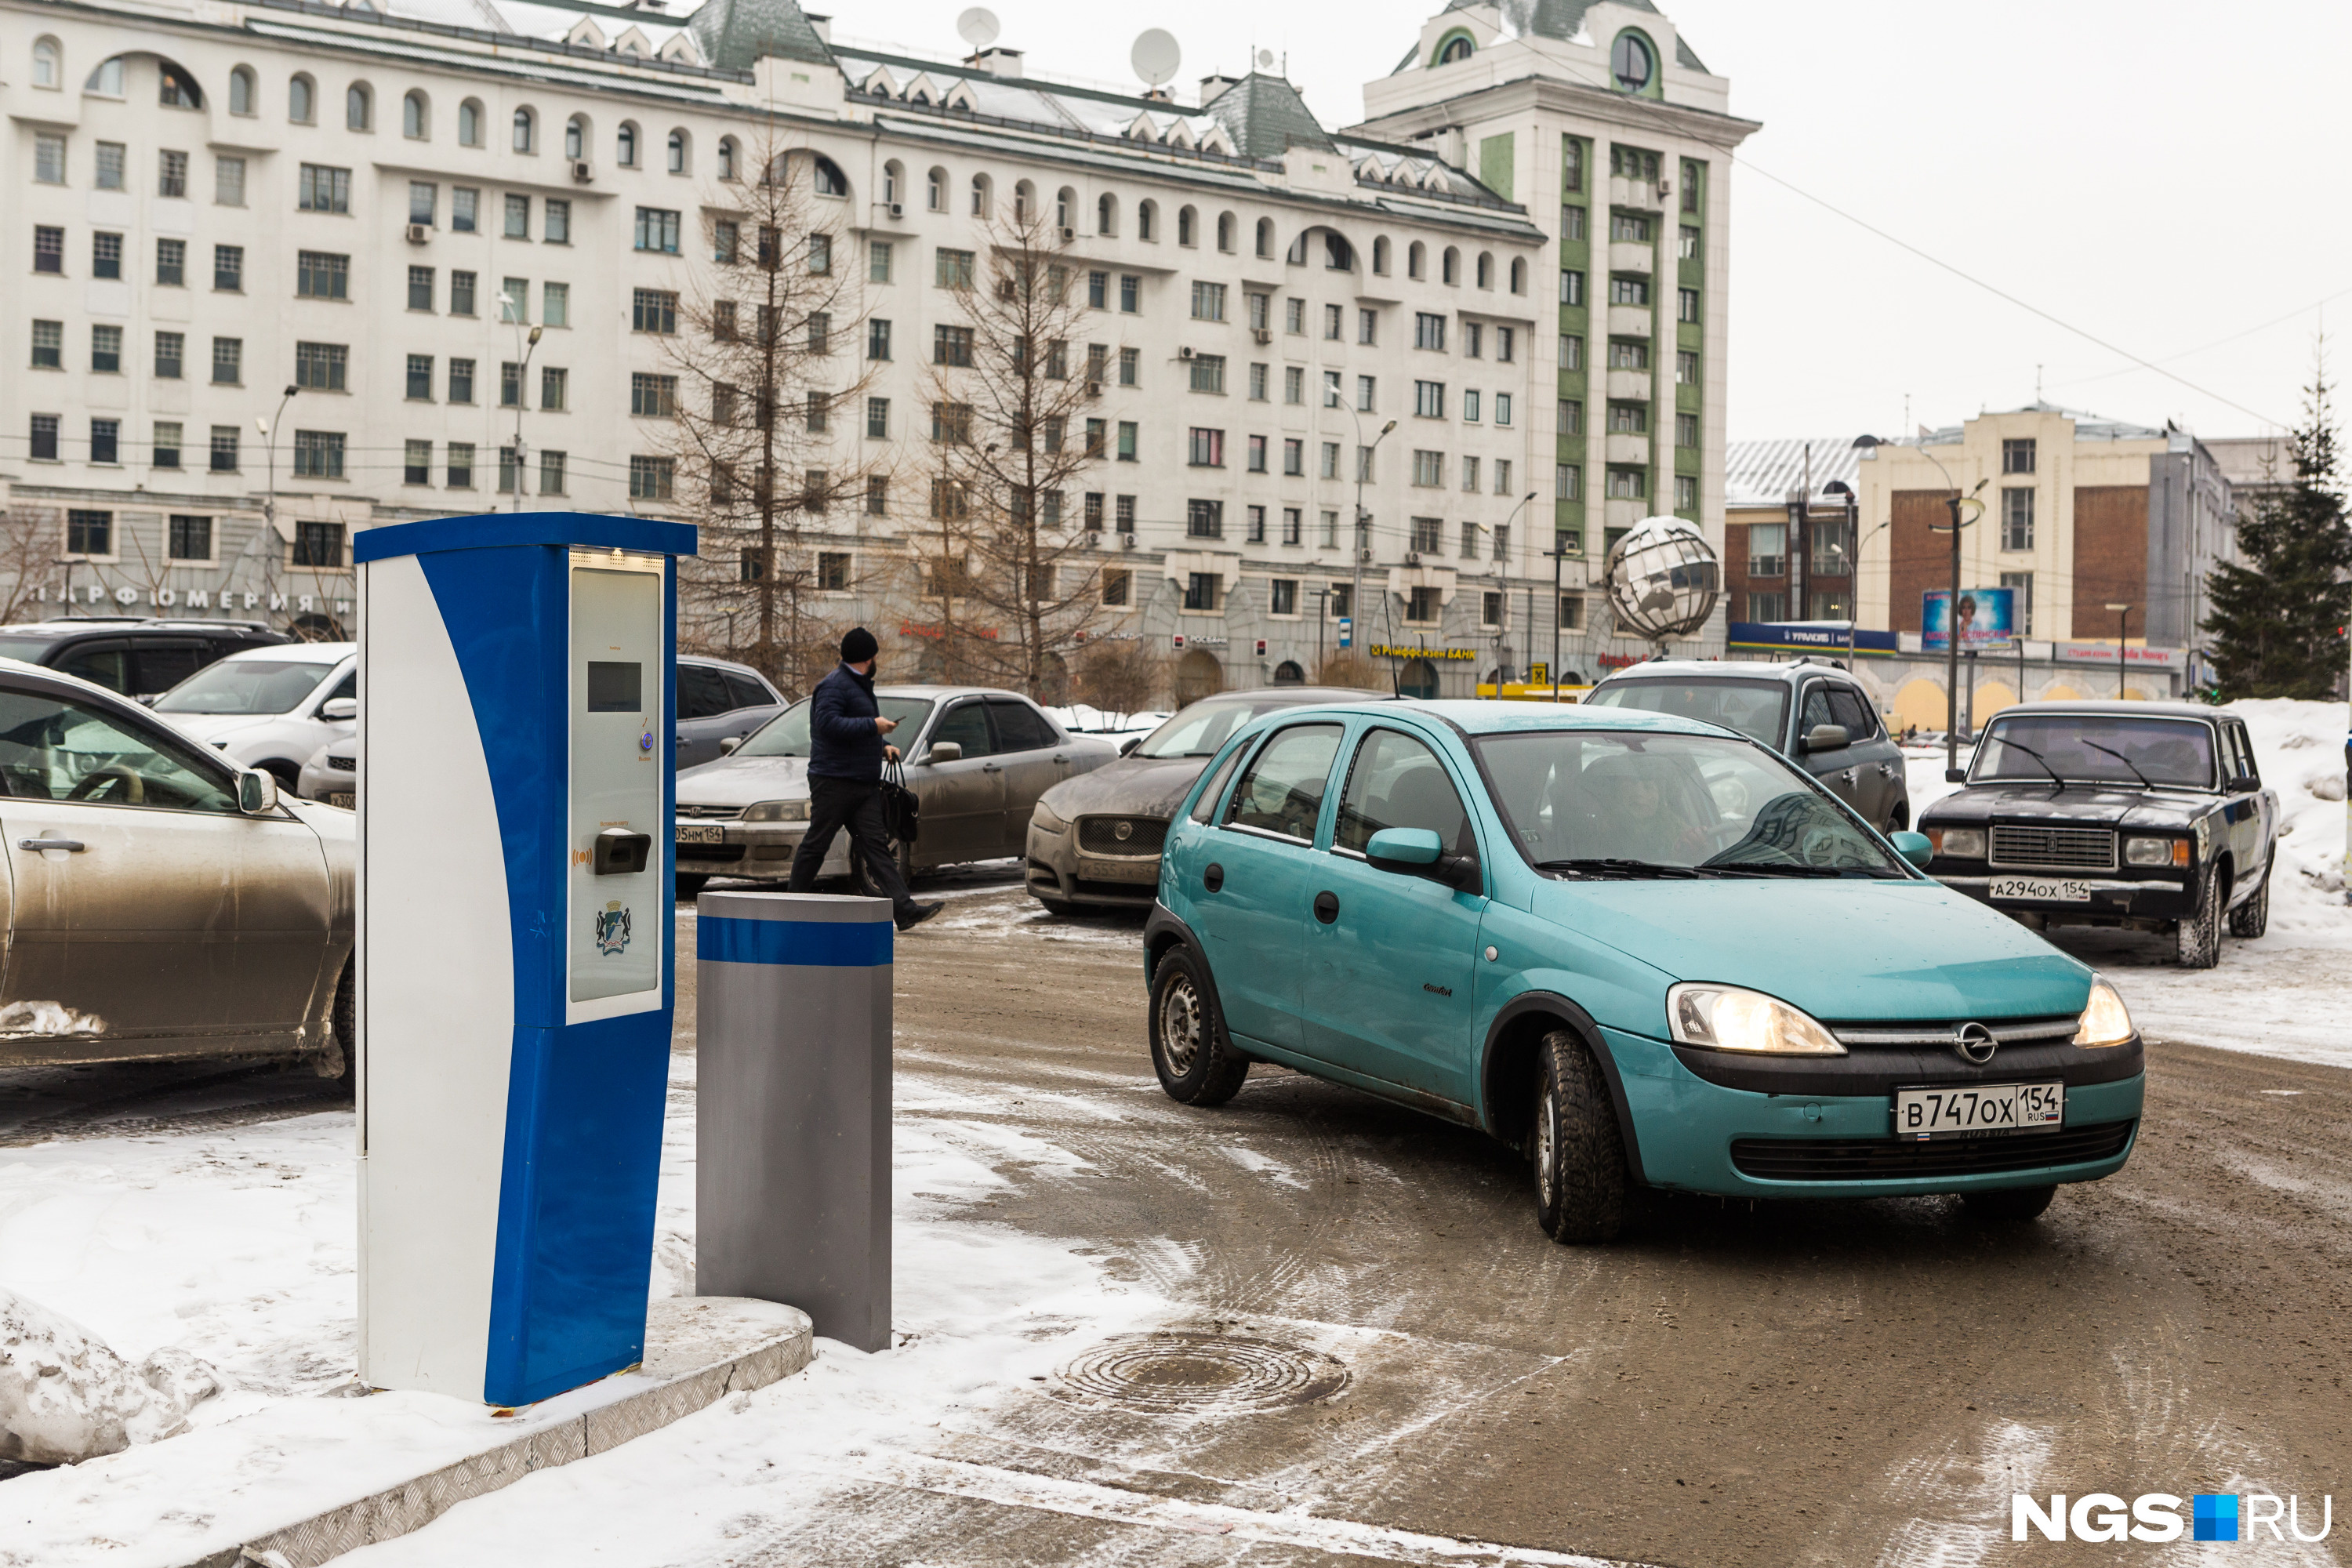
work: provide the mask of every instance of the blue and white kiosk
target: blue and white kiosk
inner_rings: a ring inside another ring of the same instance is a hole
[[[697,551],[693,527],[641,519],[562,512],[520,512],[386,525],[356,535],[361,698],[358,886],[359,1372],[363,1384],[517,1406],[587,1383],[641,1361],[674,1000],[673,757],[676,559]]]

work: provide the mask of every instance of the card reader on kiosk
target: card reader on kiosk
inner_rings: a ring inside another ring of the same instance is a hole
[[[355,536],[360,632],[358,1111],[361,1162],[359,1372],[368,1386],[425,1390],[503,1406],[537,1401],[641,1361],[673,1008],[675,558],[696,551],[688,525],[579,513],[524,512],[386,525]]]

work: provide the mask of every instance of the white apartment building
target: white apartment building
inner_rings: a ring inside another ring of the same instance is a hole
[[[1051,201],[1100,325],[1106,455],[1065,515],[1126,602],[1106,608],[1108,632],[1181,647],[1190,690],[1311,677],[1360,577],[1358,647],[1388,647],[1407,685],[1454,696],[1549,652],[1554,541],[1566,549],[1563,665],[1618,648],[1583,611],[1609,531],[1671,509],[1720,537],[1725,153],[1752,127],[1722,112],[1724,90],[1654,11],[1615,1],[1526,18],[1478,5],[1442,14],[1396,75],[1369,89],[1366,127],[1328,131],[1279,77],[1206,78],[1193,104],[1035,79],[1010,47],[930,60],[853,45],[787,0],[709,0],[690,15],[572,0],[179,0],[0,1],[0,95],[15,163],[0,242],[18,278],[0,322],[0,490],[40,612],[250,616],[330,631],[348,611],[350,534],[381,522],[516,506],[695,516],[697,497],[654,482],[663,442],[631,377],[666,373],[664,299],[693,293],[711,221],[736,211],[754,144],[798,147],[883,337],[844,345],[842,375],[887,411],[835,422],[843,444],[925,441],[923,353],[955,309],[939,255],[983,247],[997,202]],[[926,520],[910,485],[877,509],[814,520],[812,549],[849,560],[838,614],[913,633],[856,587]]]

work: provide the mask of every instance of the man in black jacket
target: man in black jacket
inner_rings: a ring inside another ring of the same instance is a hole
[[[880,801],[880,777],[885,760],[897,761],[898,750],[884,742],[897,721],[881,715],[874,692],[874,668],[879,646],[871,632],[859,626],[843,637],[840,666],[817,685],[812,699],[810,723],[810,823],[794,858],[789,887],[794,892],[811,891],[836,833],[845,827],[850,836],[853,866],[862,857],[868,881],[891,900],[897,928],[903,932],[940,911],[941,902],[919,903],[913,900],[890,853]]]

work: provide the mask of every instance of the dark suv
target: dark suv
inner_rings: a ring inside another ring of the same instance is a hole
[[[79,678],[142,701],[160,694],[189,676],[230,654],[296,640],[258,622],[131,618],[69,617],[0,627],[0,658],[14,658]]]
[[[1664,660],[1637,664],[1603,680],[1585,700],[1591,705],[1634,708],[1700,720],[1738,731],[1787,756],[1884,832],[1907,828],[1911,820],[1904,757],[1880,721],[1868,690],[1838,664],[1806,658],[1789,663]]]

